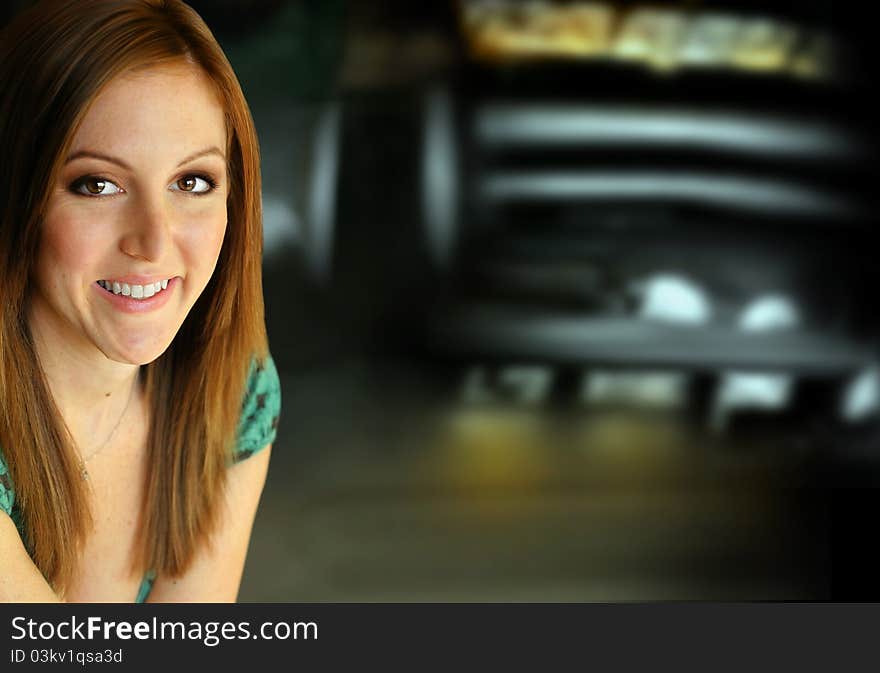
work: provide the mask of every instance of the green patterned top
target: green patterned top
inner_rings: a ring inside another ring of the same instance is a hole
[[[281,396],[279,377],[273,360],[270,356],[262,362],[252,362],[243,399],[242,412],[238,426],[236,446],[232,463],[238,463],[264,448],[275,440],[280,412]],[[15,507],[15,492],[4,456],[0,448],[0,509],[8,514],[22,534],[22,525],[19,508]],[[136,599],[138,603],[144,602],[149,594],[156,576],[155,571],[148,571],[140,586]]]

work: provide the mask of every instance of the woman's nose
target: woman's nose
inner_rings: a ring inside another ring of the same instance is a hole
[[[120,241],[120,248],[123,253],[131,257],[151,262],[157,262],[161,260],[170,244],[172,218],[167,206],[161,198],[143,199],[133,200],[130,211],[126,215],[126,221],[124,227],[124,233]]]

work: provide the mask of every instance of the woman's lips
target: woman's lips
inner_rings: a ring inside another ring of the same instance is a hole
[[[115,308],[126,313],[144,313],[156,310],[165,305],[169,299],[172,292],[176,290],[180,280],[177,276],[169,280],[166,288],[155,294],[151,297],[138,299],[113,292],[104,288],[96,281],[92,286]]]

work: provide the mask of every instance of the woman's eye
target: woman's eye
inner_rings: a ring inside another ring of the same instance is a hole
[[[123,192],[120,188],[111,181],[101,178],[89,176],[77,180],[72,186],[73,190],[77,193],[89,196],[108,196]]]
[[[214,188],[214,184],[207,178],[193,175],[189,175],[179,179],[172,186],[172,190],[190,193],[205,193],[210,191]]]

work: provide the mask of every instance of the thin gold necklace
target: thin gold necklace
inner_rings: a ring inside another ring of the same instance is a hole
[[[134,395],[134,391],[137,386],[137,377],[132,386],[130,394],[125,406],[118,420],[108,436],[103,443],[86,458],[80,457],[80,475],[82,480],[89,480],[90,476],[87,467],[87,463],[100,453],[109,443],[114,436],[122,421],[130,405],[132,399]]]

